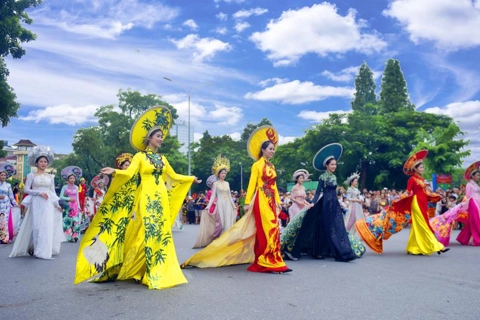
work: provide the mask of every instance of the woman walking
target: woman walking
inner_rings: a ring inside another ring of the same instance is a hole
[[[125,170],[109,168],[102,168],[101,173],[107,175],[115,173],[114,179],[99,210],[81,241],[78,256],[75,280],[76,284],[93,278],[98,282],[117,280],[134,279],[152,289],[162,289],[171,287],[187,282],[178,263],[172,235],[172,226],[191,184],[202,182],[195,177],[177,174],[170,165],[166,158],[159,150],[170,129],[172,118],[170,111],[164,107],[154,107],[144,112],[133,125],[130,134],[130,140],[133,147],[139,151],[133,158],[129,167]],[[139,175],[140,181],[134,192],[119,192],[129,190],[128,184],[137,184]]]
[[[29,151],[28,158],[29,165],[38,169],[35,173],[28,173],[23,192],[27,195],[21,203],[27,208],[25,216],[11,252],[10,257],[24,256],[28,254],[43,259],[52,259],[52,256],[60,253],[61,242],[65,241],[62,225],[63,225],[61,209],[58,203],[59,199],[54,190],[54,176],[46,172],[48,165],[53,162],[54,156],[53,152],[49,146],[35,146]]]
[[[80,205],[78,187],[74,184],[82,176],[82,171],[79,167],[73,166],[68,166],[61,171],[61,177],[68,183],[62,187],[60,194],[60,200],[65,202],[63,210],[63,228],[67,242],[77,242],[79,238],[81,217],[80,210]]]

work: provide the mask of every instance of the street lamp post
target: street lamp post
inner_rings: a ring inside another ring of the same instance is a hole
[[[241,175],[241,190],[243,190],[243,170],[242,163],[239,163],[241,171],[240,173]]]
[[[188,170],[188,174],[190,177],[191,173],[191,147],[190,149],[191,141],[191,111],[190,113],[191,105],[191,95],[195,89],[199,88],[200,87],[208,85],[212,85],[212,83],[206,83],[200,84],[188,90],[182,86],[177,83],[178,86],[184,90],[187,95],[188,99],[188,131],[187,148]],[[171,79],[166,77],[163,77],[165,81],[175,82]],[[189,195],[190,193],[192,191],[189,191]]]

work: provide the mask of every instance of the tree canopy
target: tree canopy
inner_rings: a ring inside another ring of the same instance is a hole
[[[7,55],[11,55],[15,59],[19,59],[27,53],[21,46],[22,43],[31,41],[36,39],[36,35],[22,26],[22,23],[30,25],[33,21],[25,11],[29,8],[39,6],[44,0],[2,0],[0,3],[0,121],[3,127],[7,126],[11,117],[16,117],[20,104],[16,102],[16,96],[12,87],[7,83],[7,79],[9,72],[6,66],[4,59]]]
[[[463,149],[470,143],[462,138],[464,134],[450,116],[431,114],[416,110],[409,100],[405,80],[397,60],[388,60],[383,76],[380,94],[381,99],[377,102],[372,73],[366,63],[362,64],[355,82],[357,93],[352,103],[352,112],[330,114],[323,122],[306,130],[304,135],[287,144],[278,146],[272,162],[276,165],[278,187],[284,189],[297,169],[304,168],[313,173],[312,179],[318,178],[311,163],[314,156],[319,149],[329,143],[338,142],[344,146],[344,153],[337,168],[337,179],[340,183],[354,171],[361,172],[360,185],[370,189],[387,187],[401,189],[405,188],[407,178],[402,171],[403,163],[413,152],[425,148],[430,152],[426,161],[427,177],[432,173],[458,173],[463,159],[471,153]],[[82,167],[90,179],[102,166],[112,166],[117,155],[122,152],[132,152],[129,141],[129,132],[135,118],[142,112],[155,105],[165,105],[171,109],[173,117],[177,118],[176,110],[157,95],[143,95],[136,91],[118,91],[118,109],[112,105],[100,107],[95,114],[99,125],[78,130],[73,141],[74,152],[59,162],[58,168],[73,164]],[[192,174],[204,180],[211,174],[211,167],[216,156],[220,154],[228,158],[231,166],[227,178],[233,191],[247,186],[253,160],[246,153],[246,144],[251,133],[260,126],[273,124],[269,119],[264,118],[257,123],[248,123],[243,130],[239,142],[227,135],[215,136],[206,131],[198,142],[192,143]],[[161,152],[165,154],[178,173],[187,173],[187,157],[178,151],[180,145],[177,139],[168,137],[162,146]],[[203,183],[192,188],[196,192],[206,190]]]
[[[136,91],[132,91],[129,89],[125,91],[120,90],[117,96],[119,100],[117,109],[112,105],[103,106],[97,109],[95,115],[98,120],[98,125],[80,129],[75,133],[72,145],[74,152],[63,159],[54,162],[53,167],[60,169],[69,165],[76,165],[82,168],[87,179],[90,179],[97,174],[102,167],[115,165],[115,158],[121,153],[127,152],[135,154],[135,150],[131,147],[129,139],[131,128],[137,115],[146,110],[152,107],[160,105],[168,107],[171,110],[174,121],[178,116],[175,108],[162,100],[160,96],[149,94],[143,95]],[[181,146],[176,137],[168,137],[162,145],[162,153],[166,154],[170,162],[174,163],[175,170],[182,170],[187,168],[187,159],[178,151]]]

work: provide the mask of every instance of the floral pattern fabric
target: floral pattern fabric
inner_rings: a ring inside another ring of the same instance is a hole
[[[74,185],[66,184],[62,189],[60,193],[60,199],[63,200],[63,227],[65,236],[68,242],[76,242],[78,239],[80,231],[80,225],[81,217],[78,187]]]
[[[115,280],[135,279],[140,281],[150,289],[160,289],[167,288],[187,282],[178,263],[171,231],[176,217],[194,178],[177,174],[163,155],[159,161],[158,156],[152,156],[152,150],[136,153],[128,170],[116,170],[115,177],[99,209],[81,241],[77,262],[75,284],[92,278],[99,282]]]

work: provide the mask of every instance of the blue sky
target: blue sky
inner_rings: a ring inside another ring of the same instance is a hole
[[[354,88],[354,78],[362,62],[366,61],[374,73],[378,90],[386,59],[393,58],[400,60],[412,101],[419,110],[452,116],[471,141],[472,156],[466,159],[467,164],[480,158],[480,68],[478,60],[480,41],[480,1],[460,0],[320,1],[236,0],[69,0],[45,0],[41,6],[28,12],[35,22],[28,28],[37,34],[37,40],[24,45],[28,53],[20,60],[6,59],[10,72],[9,82],[13,87],[22,106],[17,119],[13,119],[8,127],[0,129],[1,138],[13,143],[21,139],[29,139],[38,144],[48,144],[58,153],[71,153],[72,136],[77,129],[95,124],[94,112],[100,105],[117,104],[117,90],[130,88],[145,93],[156,93],[178,109],[181,121],[187,119],[187,92],[191,93],[191,117],[196,139],[206,130],[215,135],[228,134],[237,139],[248,122],[257,122],[267,116],[277,128],[283,144],[303,135],[305,130],[326,118],[330,112],[349,112]]]

